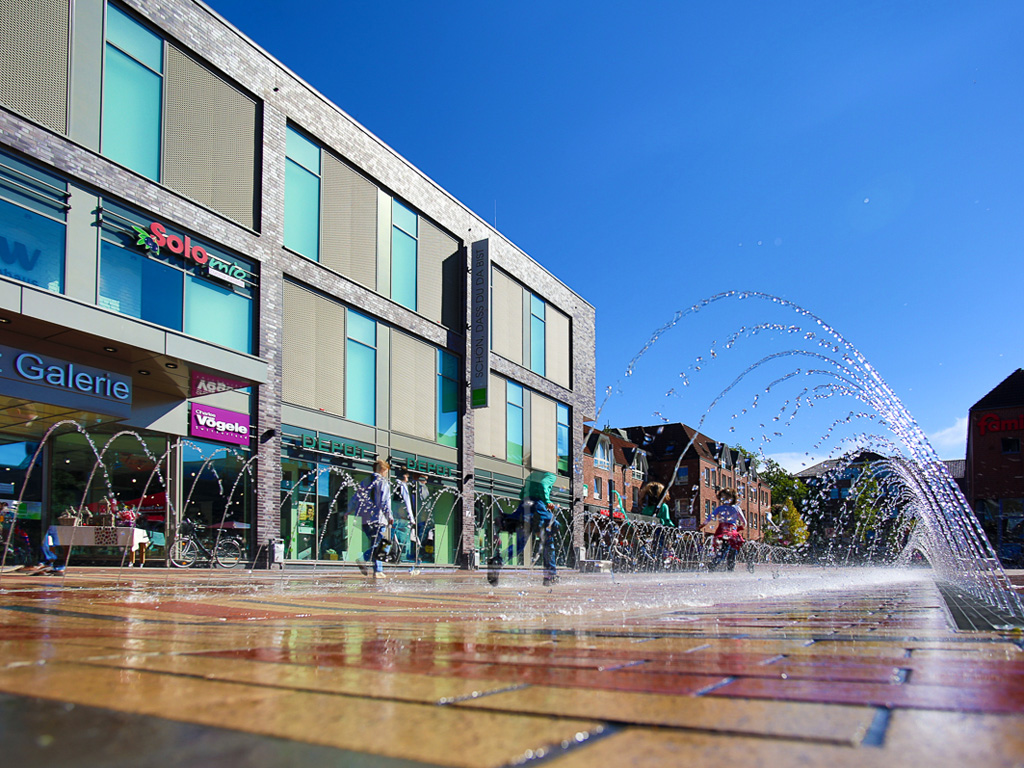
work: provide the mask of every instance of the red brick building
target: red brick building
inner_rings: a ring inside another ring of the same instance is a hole
[[[767,516],[771,506],[771,493],[768,485],[759,478],[752,462],[735,449],[717,441],[681,423],[642,427],[631,427],[621,431],[647,455],[650,479],[669,485],[675,471],[675,482],[671,483],[668,501],[673,518],[681,529],[695,529],[706,523],[717,502],[717,492],[724,488],[733,490],[748,522],[746,537],[751,540],[761,539],[767,526]]]
[[[626,513],[639,512],[639,489],[646,480],[648,469],[646,452],[613,430],[603,432],[584,426],[583,470],[584,484],[584,510],[593,513],[621,512]]]
[[[1024,369],[1018,369],[972,406],[969,411],[965,478],[967,497],[1002,561],[1016,565],[1024,564],[1024,465],[1021,453],[1021,443],[1024,436]]]

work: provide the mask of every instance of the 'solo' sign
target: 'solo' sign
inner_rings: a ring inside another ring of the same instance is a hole
[[[196,403],[191,404],[190,435],[247,447],[250,441],[250,421],[248,415]]]
[[[471,251],[471,272],[472,276],[471,295],[471,408],[484,408],[488,406],[489,360],[489,317],[490,273],[489,240],[485,239],[473,243]]]

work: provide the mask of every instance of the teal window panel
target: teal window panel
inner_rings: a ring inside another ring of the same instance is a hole
[[[222,346],[246,353],[252,353],[253,341],[253,311],[251,299],[237,293],[230,288],[218,285],[208,280],[189,275],[187,279],[185,298],[185,333]]]
[[[284,242],[286,247],[315,261],[319,261],[320,223],[320,178],[290,158],[286,160]]]
[[[66,228],[63,224],[0,199],[0,275],[18,280],[55,293],[62,293],[64,285]]]
[[[506,444],[506,460],[511,463],[523,465],[523,443],[524,439],[523,416],[523,408],[508,402],[507,407]]]
[[[376,350],[350,338],[347,340],[345,378],[345,414],[348,419],[368,425],[374,425],[376,413]]]
[[[508,381],[506,386],[507,402],[522,408],[524,404],[523,387],[511,381]]]
[[[447,352],[440,351],[440,367],[441,375],[447,378],[457,380],[460,378],[459,363],[459,358]]]
[[[398,201],[393,199],[392,202],[392,221],[393,225],[399,228],[414,238],[418,238],[418,218],[416,213]]]
[[[317,176],[321,175],[321,148],[293,128],[288,126],[286,137],[286,156],[304,168]]]
[[[348,337],[365,345],[376,348],[376,323],[373,319],[359,313],[350,309],[346,312],[347,334]]]
[[[107,5],[106,34],[107,40],[138,61],[158,73],[163,73],[163,39],[116,7],[109,4]]]
[[[546,305],[544,301],[535,295],[531,295],[531,315],[544,321],[545,317]]]
[[[160,171],[162,92],[162,77],[109,44],[106,48],[103,94],[102,149],[105,156],[155,181],[159,181]]]
[[[392,299],[399,304],[415,311],[417,307],[417,240],[397,227],[392,228],[392,274],[391,287]]]
[[[567,474],[569,469],[570,447],[569,418],[569,410],[567,406],[560,404],[556,404],[556,442],[558,471],[563,474]]]
[[[184,273],[174,268],[141,254],[133,253],[108,242],[103,242],[101,250],[99,289],[99,306],[167,328],[182,331],[183,283]]]
[[[459,393],[457,376],[458,362],[454,355],[438,350],[438,367],[439,371],[437,393],[438,400],[437,409],[437,443],[457,448],[459,415]]]
[[[542,376],[546,375],[545,321],[531,314],[530,323],[530,369],[534,372]]]

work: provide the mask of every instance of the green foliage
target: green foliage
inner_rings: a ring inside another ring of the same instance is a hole
[[[807,487],[795,478],[773,459],[766,459],[763,467],[759,470],[758,475],[771,489],[773,508],[781,507],[787,500],[791,500],[797,509],[801,508],[806,500],[808,495]]]
[[[775,521],[775,528],[769,528],[766,532],[766,541],[771,544],[793,547],[800,546],[806,542],[809,534],[807,526],[791,498],[787,498],[774,515]]]

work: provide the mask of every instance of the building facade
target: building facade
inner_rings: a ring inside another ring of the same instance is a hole
[[[411,506],[425,542],[415,556],[441,564],[473,565],[488,543],[493,515],[516,500],[524,478],[534,469],[557,473],[556,495],[570,519],[581,512],[582,482],[574,474],[584,423],[594,412],[594,310],[589,304],[421,172],[200,2],[140,0],[36,0],[3,6],[11,16],[0,40],[0,469],[0,497],[16,500],[24,522],[42,527],[66,509],[138,509],[161,541],[185,517],[239,532],[253,561],[267,561],[276,550],[287,561],[353,561],[364,548],[361,529],[349,508],[353,490],[380,457],[409,472]]]
[[[678,527],[685,530],[695,530],[706,524],[718,503],[717,492],[725,488],[734,492],[747,520],[746,539],[761,540],[768,523],[772,500],[769,486],[759,478],[752,461],[736,450],[680,423],[651,426],[625,428],[624,433],[647,454],[651,479],[669,486],[668,504]]]
[[[969,409],[965,476],[966,496],[998,555],[1004,563],[1018,567],[1024,563],[1024,465],[1021,453],[1021,443],[1024,438],[1024,369],[1017,369]]]

